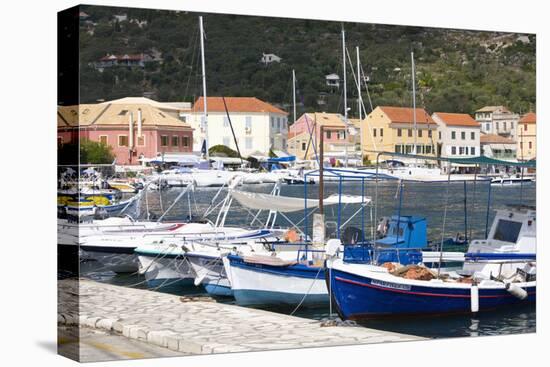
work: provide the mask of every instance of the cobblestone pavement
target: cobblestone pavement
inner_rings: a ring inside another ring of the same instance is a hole
[[[151,344],[187,354],[201,354],[250,351],[360,344],[420,340],[423,338],[360,327],[346,327],[342,326],[322,327],[319,321],[284,315],[261,310],[211,302],[182,302],[178,296],[145,290],[134,289],[100,283],[88,280],[72,281],[63,279],[59,284],[59,305],[58,324],[63,325],[76,325],[108,331]],[[80,312],[76,313],[78,296],[80,295]]]

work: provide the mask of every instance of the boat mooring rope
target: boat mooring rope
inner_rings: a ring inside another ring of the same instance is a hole
[[[290,314],[290,316],[293,316],[295,312],[299,309],[309,294],[313,287],[318,276],[323,268],[324,267],[319,267],[319,269],[308,290],[300,302],[296,307]]]

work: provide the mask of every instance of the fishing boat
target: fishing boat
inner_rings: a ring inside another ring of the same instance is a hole
[[[519,175],[515,175],[505,176],[495,177],[491,179],[491,184],[494,185],[506,186],[511,185],[519,185],[523,183],[532,183],[533,181],[533,177],[527,176],[522,176],[518,174]]]
[[[355,319],[405,315],[463,313],[473,313],[508,306],[516,306],[534,302],[536,297],[536,212],[534,207],[518,206],[511,206],[497,211],[487,239],[470,241],[467,253],[463,255],[464,265],[457,271],[448,271],[429,269],[418,264],[413,260],[407,265],[381,260],[364,263],[348,262],[344,259],[333,258],[327,261],[327,280],[339,315],[344,319]]]

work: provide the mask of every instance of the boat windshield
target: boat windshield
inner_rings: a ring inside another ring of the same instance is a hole
[[[512,221],[500,219],[498,222],[493,238],[496,240],[513,243],[516,243],[522,224],[521,222]]]

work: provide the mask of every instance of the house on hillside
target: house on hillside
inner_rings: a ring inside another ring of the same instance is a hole
[[[333,73],[325,76],[325,81],[326,85],[332,88],[334,88],[339,89],[340,83],[340,78],[338,74]]]
[[[142,53],[138,54],[127,54],[121,55],[111,54],[107,54],[96,62],[93,66],[100,71],[102,71],[106,68],[115,67],[125,67],[132,68],[136,67],[143,68],[145,67],[145,63],[150,62],[155,60],[152,56],[146,53]]]
[[[512,112],[504,106],[486,106],[475,111],[475,120],[481,124],[481,132],[485,134],[494,134],[509,138],[515,141],[516,139],[516,129],[519,119],[519,115]]]
[[[480,156],[480,124],[476,121],[468,114],[435,112],[431,115],[437,126],[437,138],[438,142],[437,147],[437,155],[446,158],[466,158]],[[453,167],[458,167],[459,171],[465,173],[472,167],[466,165],[453,164]],[[447,168],[446,165],[442,165],[444,170]]]
[[[276,55],[271,53],[267,54],[263,53],[260,61],[266,65],[267,65],[274,62],[280,63],[282,59],[282,58]]]
[[[195,130],[193,148],[198,153],[201,149],[203,140],[208,134],[208,146],[224,145],[236,151],[236,149],[230,125],[230,119],[242,157],[255,154],[268,156],[270,150],[287,151],[288,113],[266,102],[254,97],[225,97],[225,102],[229,116],[228,118],[222,97],[207,97],[207,109],[208,117],[206,127],[204,116],[204,99],[201,97],[196,100],[191,111],[185,115],[186,120]]]
[[[536,113],[531,112],[526,114],[520,119],[518,124],[517,145],[517,160],[521,161],[525,161],[537,158],[536,157]]]
[[[192,153],[193,130],[190,125],[173,116],[173,108],[145,98],[130,98],[95,104],[83,104],[72,106],[58,106],[57,120],[58,124],[58,145],[74,143],[80,139],[87,139],[105,144],[111,147],[118,165],[134,165],[140,163],[140,158],[152,158],[169,153]]]
[[[417,154],[435,156],[438,139],[437,134],[437,125],[429,114],[422,108],[413,109],[404,107],[378,106],[361,122],[362,128],[362,144],[365,158],[371,162],[375,162],[377,154],[373,151],[383,151],[410,154]],[[381,159],[390,159],[390,157],[382,157]],[[416,139],[416,153],[414,147],[415,141]],[[416,130],[414,123],[416,119]]]

